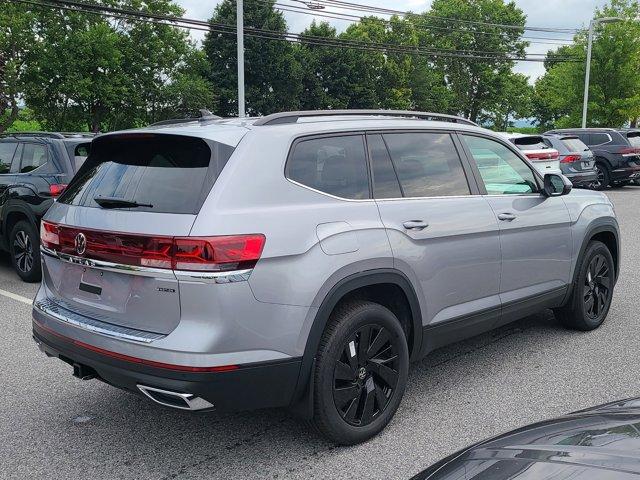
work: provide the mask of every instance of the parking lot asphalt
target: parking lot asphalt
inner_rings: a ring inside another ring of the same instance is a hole
[[[638,360],[640,291],[640,187],[627,187],[607,192],[615,203],[623,234],[623,266],[608,319],[599,330],[587,333],[568,332],[558,325],[550,311],[438,351],[412,367],[406,394],[394,420],[380,436],[362,445],[345,448],[328,444],[282,410],[271,410],[234,414],[194,414],[169,410],[95,380],[82,382],[71,376],[71,367],[41,354],[31,338],[30,306],[19,298],[32,298],[38,286],[23,284],[11,270],[7,256],[0,254],[0,478],[245,479],[406,479],[441,458],[473,442],[528,423],[612,400],[640,395],[640,364]]]

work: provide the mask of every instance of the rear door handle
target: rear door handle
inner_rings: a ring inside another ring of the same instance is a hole
[[[403,223],[404,228],[408,230],[422,230],[429,226],[428,222],[427,222],[420,220],[410,220],[412,221],[407,221]]]
[[[517,218],[515,214],[511,213],[501,213],[498,215],[498,219],[502,221],[506,221],[510,222],[516,219]]]

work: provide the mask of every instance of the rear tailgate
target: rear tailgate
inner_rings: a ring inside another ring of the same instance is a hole
[[[527,136],[516,137],[511,140],[527,157],[541,173],[554,173],[560,171],[559,158],[559,152],[551,147],[547,140],[543,137],[538,135],[525,135]]]
[[[236,146],[189,136],[148,133],[128,133],[121,135],[110,135],[94,140],[90,155],[64,193],[46,215],[41,232],[44,263],[44,281],[49,301],[58,309],[117,326],[168,335],[180,321],[179,285],[172,268],[173,238],[188,236],[201,205]]]

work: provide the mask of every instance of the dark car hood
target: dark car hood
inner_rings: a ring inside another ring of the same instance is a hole
[[[573,413],[559,418],[530,425],[482,442],[456,453],[433,465],[416,476],[413,480],[538,480],[551,479],[555,480],[594,479],[640,479],[640,397],[611,403]]]

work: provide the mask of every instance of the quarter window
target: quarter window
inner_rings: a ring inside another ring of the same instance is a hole
[[[363,135],[349,135],[347,136],[335,136],[309,139],[298,142],[295,146],[286,168],[286,174],[289,179],[319,191],[342,198],[353,199],[364,199],[369,198],[369,185]]]
[[[589,145],[598,146],[596,145],[600,145],[611,142],[611,138],[608,134],[602,133],[593,133],[589,135]]]
[[[462,135],[463,139],[470,151],[479,171],[488,194],[521,194],[534,193],[539,190],[535,176],[532,170],[523,160],[507,147],[496,141],[481,137]]]
[[[405,197],[425,197],[467,195],[471,193],[462,165],[461,161],[450,134],[446,133],[396,133],[383,135],[386,143]]]
[[[17,147],[17,143],[13,142],[2,142],[0,145],[0,174],[9,173],[10,171],[12,160]]]
[[[47,163],[48,158],[46,145],[28,143],[24,145],[20,170],[20,173],[27,173],[34,170]]]

